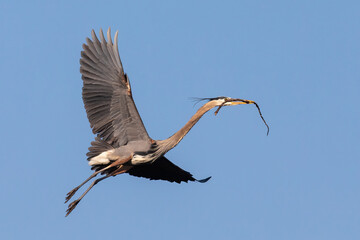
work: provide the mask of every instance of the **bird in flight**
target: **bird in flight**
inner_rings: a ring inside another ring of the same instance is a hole
[[[195,181],[203,183],[208,181],[210,177],[199,180],[195,178],[188,172],[175,165],[164,156],[167,152],[176,146],[206,112],[216,107],[215,116],[223,106],[227,106],[243,104],[255,104],[264,123],[269,128],[262,116],[260,109],[255,101],[225,97],[203,98],[206,102],[190,119],[180,130],[165,140],[154,140],[148,135],[134,102],[128,76],[124,71],[118,50],[118,32],[116,32],[113,43],[111,37],[110,27],[107,32],[107,42],[100,28],[100,41],[92,29],[92,41],[88,37],[81,53],[80,67],[83,83],[82,95],[88,119],[93,132],[96,136],[90,147],[87,155],[89,164],[94,173],[81,184],[67,194],[65,204],[70,200],[79,188],[98,175],[103,175],[92,182],[86,191],[76,200],[70,203],[67,210],[66,217],[72,212],[80,201],[89,191],[95,185],[106,178],[125,173],[138,177],[147,178],[151,180],[164,180],[177,183]]]

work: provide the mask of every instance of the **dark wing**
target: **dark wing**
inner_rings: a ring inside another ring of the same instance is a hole
[[[148,178],[151,180],[164,180],[172,182],[176,182],[178,183],[192,181],[204,182],[208,181],[211,177],[205,179],[199,180],[193,178],[192,174],[180,168],[167,159],[167,158],[163,156],[158,159],[151,164],[137,165],[130,169],[127,173],[133,176],[140,177]]]
[[[88,154],[89,158],[97,155],[103,151],[107,151],[109,145],[115,148],[125,145],[130,141],[141,140],[150,140],[133,100],[129,80],[124,72],[118,51],[117,43],[118,31],[115,35],[113,44],[111,38],[110,27],[107,34],[108,41],[105,40],[102,30],[100,29],[100,41],[96,36],[94,30],[92,30],[92,41],[88,37],[81,53],[80,66],[83,82],[83,99],[88,118],[93,132],[97,137],[90,148]]]

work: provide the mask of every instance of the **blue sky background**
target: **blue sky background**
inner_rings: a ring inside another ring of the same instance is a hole
[[[1,200],[0,239],[270,239],[360,239],[360,110],[358,104],[360,100],[360,1],[279,1],[86,1],[0,1],[0,54],[1,167],[0,182]],[[131,80],[134,98],[150,136],[155,139],[163,139],[173,134],[194,114],[199,105],[194,107],[189,97],[205,97],[228,96],[254,100],[258,102],[271,128],[269,137],[254,105],[223,108],[218,116],[208,113],[167,157],[199,178],[213,176],[208,183],[173,184],[166,182],[145,180],[125,175],[109,179],[97,185],[84,199],[69,217],[64,217],[67,205],[63,205],[65,194],[91,174],[85,155],[93,138],[81,98],[82,83],[79,68],[80,50],[92,30],[106,29],[110,26],[114,32],[119,29],[119,48],[124,67]]]

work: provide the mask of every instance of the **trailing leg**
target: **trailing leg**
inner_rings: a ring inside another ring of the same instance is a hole
[[[125,163],[131,159],[131,156],[126,158],[120,159],[119,159],[115,161],[106,167],[93,173],[93,174],[82,183],[78,186],[73,189],[68,193],[67,194],[65,201],[66,204],[80,188],[90,180],[95,177],[100,173],[101,173],[106,170],[112,167],[119,165],[119,166]]]
[[[106,176],[99,178],[94,181],[93,182],[85,192],[76,200],[69,204],[68,208],[66,212],[67,212],[66,216],[67,216],[74,210],[77,205],[85,195],[89,192],[91,188],[97,184],[99,182],[111,176],[112,175],[107,175],[109,176]]]

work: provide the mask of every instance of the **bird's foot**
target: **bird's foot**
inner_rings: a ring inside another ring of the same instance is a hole
[[[66,211],[67,213],[65,217],[67,217],[75,208],[80,201],[80,199],[78,199],[69,204],[67,211]]]
[[[77,187],[75,188],[68,193],[67,194],[65,201],[65,203],[67,203],[77,191],[79,188],[80,187]]]

